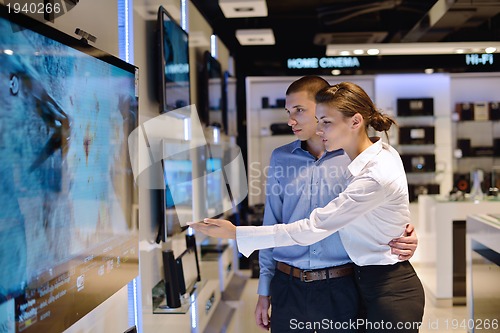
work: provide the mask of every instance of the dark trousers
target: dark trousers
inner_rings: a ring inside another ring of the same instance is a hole
[[[355,266],[355,278],[364,304],[367,317],[366,320],[366,332],[418,332],[419,323],[421,323],[424,311],[425,298],[423,287],[413,268],[409,262],[405,261],[392,265]]]
[[[347,325],[357,321],[360,298],[353,275],[343,277],[311,282],[302,282],[298,279],[277,270],[271,282],[271,333],[296,332],[357,332],[354,325]]]

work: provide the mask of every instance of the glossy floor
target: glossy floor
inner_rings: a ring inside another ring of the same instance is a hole
[[[466,306],[438,307],[434,306],[426,295],[426,303],[424,316],[422,325],[419,332],[424,333],[448,332],[459,333],[466,333],[467,329],[462,326],[466,324],[467,312]],[[240,301],[233,303],[233,306],[237,308],[234,319],[240,323],[238,330],[239,333],[256,333],[264,331],[257,327],[254,320],[254,308],[258,297],[256,293],[258,281],[258,279],[248,279],[245,285]],[[248,274],[248,271],[240,271],[240,274]]]

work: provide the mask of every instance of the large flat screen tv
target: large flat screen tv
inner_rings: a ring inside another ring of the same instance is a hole
[[[158,11],[158,29],[158,41],[159,75],[160,89],[159,93],[160,109],[160,113],[163,113],[184,107],[190,104],[190,82],[189,59],[189,52],[188,35],[181,27],[161,5]]]
[[[62,332],[99,305],[138,275],[138,248],[136,228],[132,224],[132,208],[135,195],[127,144],[128,135],[137,125],[136,71],[135,67],[44,24],[21,15],[8,15],[6,7],[0,6],[0,203],[0,327],[10,332]]]

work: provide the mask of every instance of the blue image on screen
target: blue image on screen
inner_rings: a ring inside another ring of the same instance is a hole
[[[0,174],[0,268],[0,307],[12,307],[15,313],[15,332],[62,332],[133,279],[138,273],[137,264],[125,263],[132,253],[138,253],[136,239],[131,232],[131,222],[134,191],[127,141],[129,133],[135,128],[137,119],[137,100],[135,94],[135,68],[90,46],[81,46],[79,41],[41,23],[14,15],[7,16],[5,8],[0,5]],[[106,281],[104,289],[94,276]],[[131,268],[124,272],[119,267]],[[2,320],[0,328],[7,324]],[[101,263],[105,256],[107,263]]]
[[[222,191],[223,180],[222,167],[222,159],[218,158],[209,158],[206,162],[207,179],[206,194],[206,202],[208,211],[216,212],[213,215],[219,215],[222,211],[222,202],[223,198]]]
[[[193,195],[192,190],[192,162],[188,160],[163,160],[163,167],[166,191],[165,192],[166,208],[182,207],[191,208],[192,206],[192,199]]]

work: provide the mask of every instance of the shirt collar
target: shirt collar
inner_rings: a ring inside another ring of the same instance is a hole
[[[297,140],[293,142],[292,149],[292,153],[296,153],[294,152],[299,149],[306,153],[311,154],[307,151],[306,146],[306,141]],[[319,159],[322,159],[327,156],[336,156],[344,154],[344,151],[341,149],[336,150],[331,152],[326,151],[325,154]]]
[[[383,148],[382,141],[380,137],[369,138],[372,140],[373,144],[361,153],[349,164],[348,169],[353,176],[357,176],[363,169]]]

